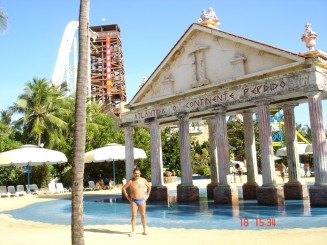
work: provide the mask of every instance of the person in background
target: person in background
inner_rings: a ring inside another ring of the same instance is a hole
[[[284,183],[285,180],[286,166],[283,162],[280,164],[280,171],[281,177]]]
[[[242,182],[242,180],[243,170],[239,163],[236,163],[234,167],[235,168],[234,171],[234,183],[236,183],[236,177],[238,174],[241,184]]]
[[[101,180],[98,180],[96,183],[96,188],[99,190],[103,189],[102,188],[101,184]]]
[[[115,188],[113,180],[110,180],[109,183],[109,188],[108,186],[109,190],[111,190]]]
[[[304,166],[304,170],[305,174],[304,177],[310,177],[310,175],[308,175],[310,168],[310,167],[309,163],[305,163]]]

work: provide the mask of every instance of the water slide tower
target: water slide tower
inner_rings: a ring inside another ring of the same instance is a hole
[[[124,75],[122,44],[120,36],[120,30],[117,24],[112,24],[110,25],[103,25],[90,27],[90,82],[89,95],[93,101],[95,101],[102,105],[103,112],[112,113],[118,117],[120,117],[122,111],[123,105],[126,101],[126,87]],[[66,27],[59,50],[57,59],[52,77],[52,83],[58,85],[65,81],[68,85],[69,89],[67,95],[71,94],[75,91],[77,74],[76,39],[75,34],[78,28],[78,21],[71,21]],[[69,54],[73,48],[73,55]]]
[[[91,41],[90,51],[91,73],[91,94],[92,100],[97,102],[103,106],[103,110],[107,112],[112,111],[116,116],[120,117],[123,105],[126,100],[126,85],[124,77],[123,55],[122,48],[122,44],[119,27],[115,24],[109,25],[93,26],[89,28],[98,35],[95,41]]]

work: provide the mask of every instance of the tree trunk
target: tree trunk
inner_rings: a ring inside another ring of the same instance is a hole
[[[84,162],[86,127],[86,104],[88,84],[87,85],[88,78],[89,56],[88,57],[89,41],[89,12],[90,4],[89,0],[80,0],[79,30],[79,50],[78,71],[77,78],[76,97],[75,114],[74,147],[73,167],[72,186],[72,214],[71,227],[72,245],[84,245],[84,236],[83,213],[83,192]]]
[[[39,134],[38,137],[38,147],[42,146],[41,145],[41,134]]]

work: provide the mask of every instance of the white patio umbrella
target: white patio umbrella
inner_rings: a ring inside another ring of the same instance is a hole
[[[85,153],[84,157],[84,161],[85,163],[98,162],[113,162],[113,168],[114,174],[113,172],[114,180],[114,187],[116,183],[115,172],[115,161],[120,160],[124,160],[126,159],[125,152],[125,146],[120,144],[114,143],[110,143],[112,144],[108,144],[103,147]],[[133,148],[134,152],[134,159],[142,159],[146,158],[146,154],[145,151],[139,148]]]
[[[312,154],[312,146],[311,144],[307,144],[302,142],[298,142],[296,147],[297,147],[298,154],[301,155],[308,154]],[[286,147],[281,147],[283,148],[278,149],[276,153],[277,156],[287,156],[287,152]]]
[[[28,175],[28,191],[29,193],[30,181],[30,175],[31,171],[30,167],[33,166],[45,164],[55,164],[67,162],[67,159],[64,153],[57,151],[43,148],[33,145],[24,145],[20,148],[0,153],[0,167],[9,166],[23,166],[25,171]]]
[[[308,144],[307,148],[306,149],[307,151],[313,153],[313,148],[312,144]],[[326,145],[327,147],[327,139],[325,143]]]

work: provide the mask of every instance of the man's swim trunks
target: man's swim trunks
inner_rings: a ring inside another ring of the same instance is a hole
[[[132,198],[132,201],[138,205],[138,206],[142,204],[142,202],[146,199],[144,197],[140,199],[136,199]]]

